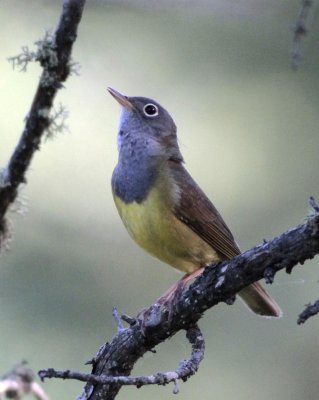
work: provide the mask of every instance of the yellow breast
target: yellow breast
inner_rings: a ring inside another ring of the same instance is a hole
[[[131,236],[141,247],[154,256],[176,268],[187,273],[191,273],[201,267],[219,259],[217,253],[203,240],[186,225],[175,217],[173,212],[174,202],[178,200],[178,192],[173,183],[166,179],[166,176],[158,179],[155,186],[149,193],[146,199],[141,203],[134,202],[127,204],[123,202],[120,198],[113,193],[115,203],[122,220],[126,228]]]

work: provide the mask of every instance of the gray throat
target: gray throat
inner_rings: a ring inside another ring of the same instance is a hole
[[[152,157],[140,151],[136,151],[133,149],[124,149],[122,148],[119,155],[119,161],[113,172],[112,179],[112,188],[114,193],[124,202],[128,204],[133,202],[142,203],[146,198],[155,183],[158,176],[158,162]]]

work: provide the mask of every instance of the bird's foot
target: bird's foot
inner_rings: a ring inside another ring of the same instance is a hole
[[[140,311],[137,318],[143,321],[142,325],[150,325],[154,323],[156,324],[157,317],[154,316],[159,314],[155,312],[159,310],[159,309],[163,311],[168,313],[167,321],[170,321],[178,305],[179,300],[188,284],[192,281],[203,272],[204,268],[200,268],[192,273],[185,275],[171,287],[147,309],[145,308]]]

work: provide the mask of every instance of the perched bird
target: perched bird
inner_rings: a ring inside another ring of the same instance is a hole
[[[121,106],[120,122],[117,140],[118,144],[119,158],[112,177],[112,189],[115,203],[122,221],[132,238],[145,250],[164,262],[187,274],[182,280],[186,281],[200,273],[204,267],[214,262],[230,259],[239,254],[240,250],[231,232],[215,207],[185,169],[182,156],[177,141],[176,126],[170,114],[154,100],[143,97],[128,97],[109,87],[108,90]],[[253,283],[238,294],[253,312],[266,317],[278,317],[282,314],[280,308],[259,283]]]

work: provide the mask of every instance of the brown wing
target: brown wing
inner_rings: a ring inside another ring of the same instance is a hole
[[[187,225],[212,247],[216,251],[224,258],[231,258],[239,254],[240,251],[231,232],[217,210],[204,193],[195,182],[181,163],[170,161],[170,171],[172,172],[173,178],[180,190],[180,199],[179,203],[175,208],[175,213],[176,217]]]
[[[222,258],[231,258],[239,254],[240,251],[234,239],[232,234],[224,221],[218,211],[191,177],[181,163],[171,161],[170,170],[176,183],[180,189],[180,202],[175,208],[175,216],[180,220],[186,224],[204,240],[216,251],[220,254]],[[280,308],[277,304],[267,293],[258,282],[256,282],[243,289],[239,294],[242,299],[252,311],[260,315],[268,317],[280,317],[282,314]]]

